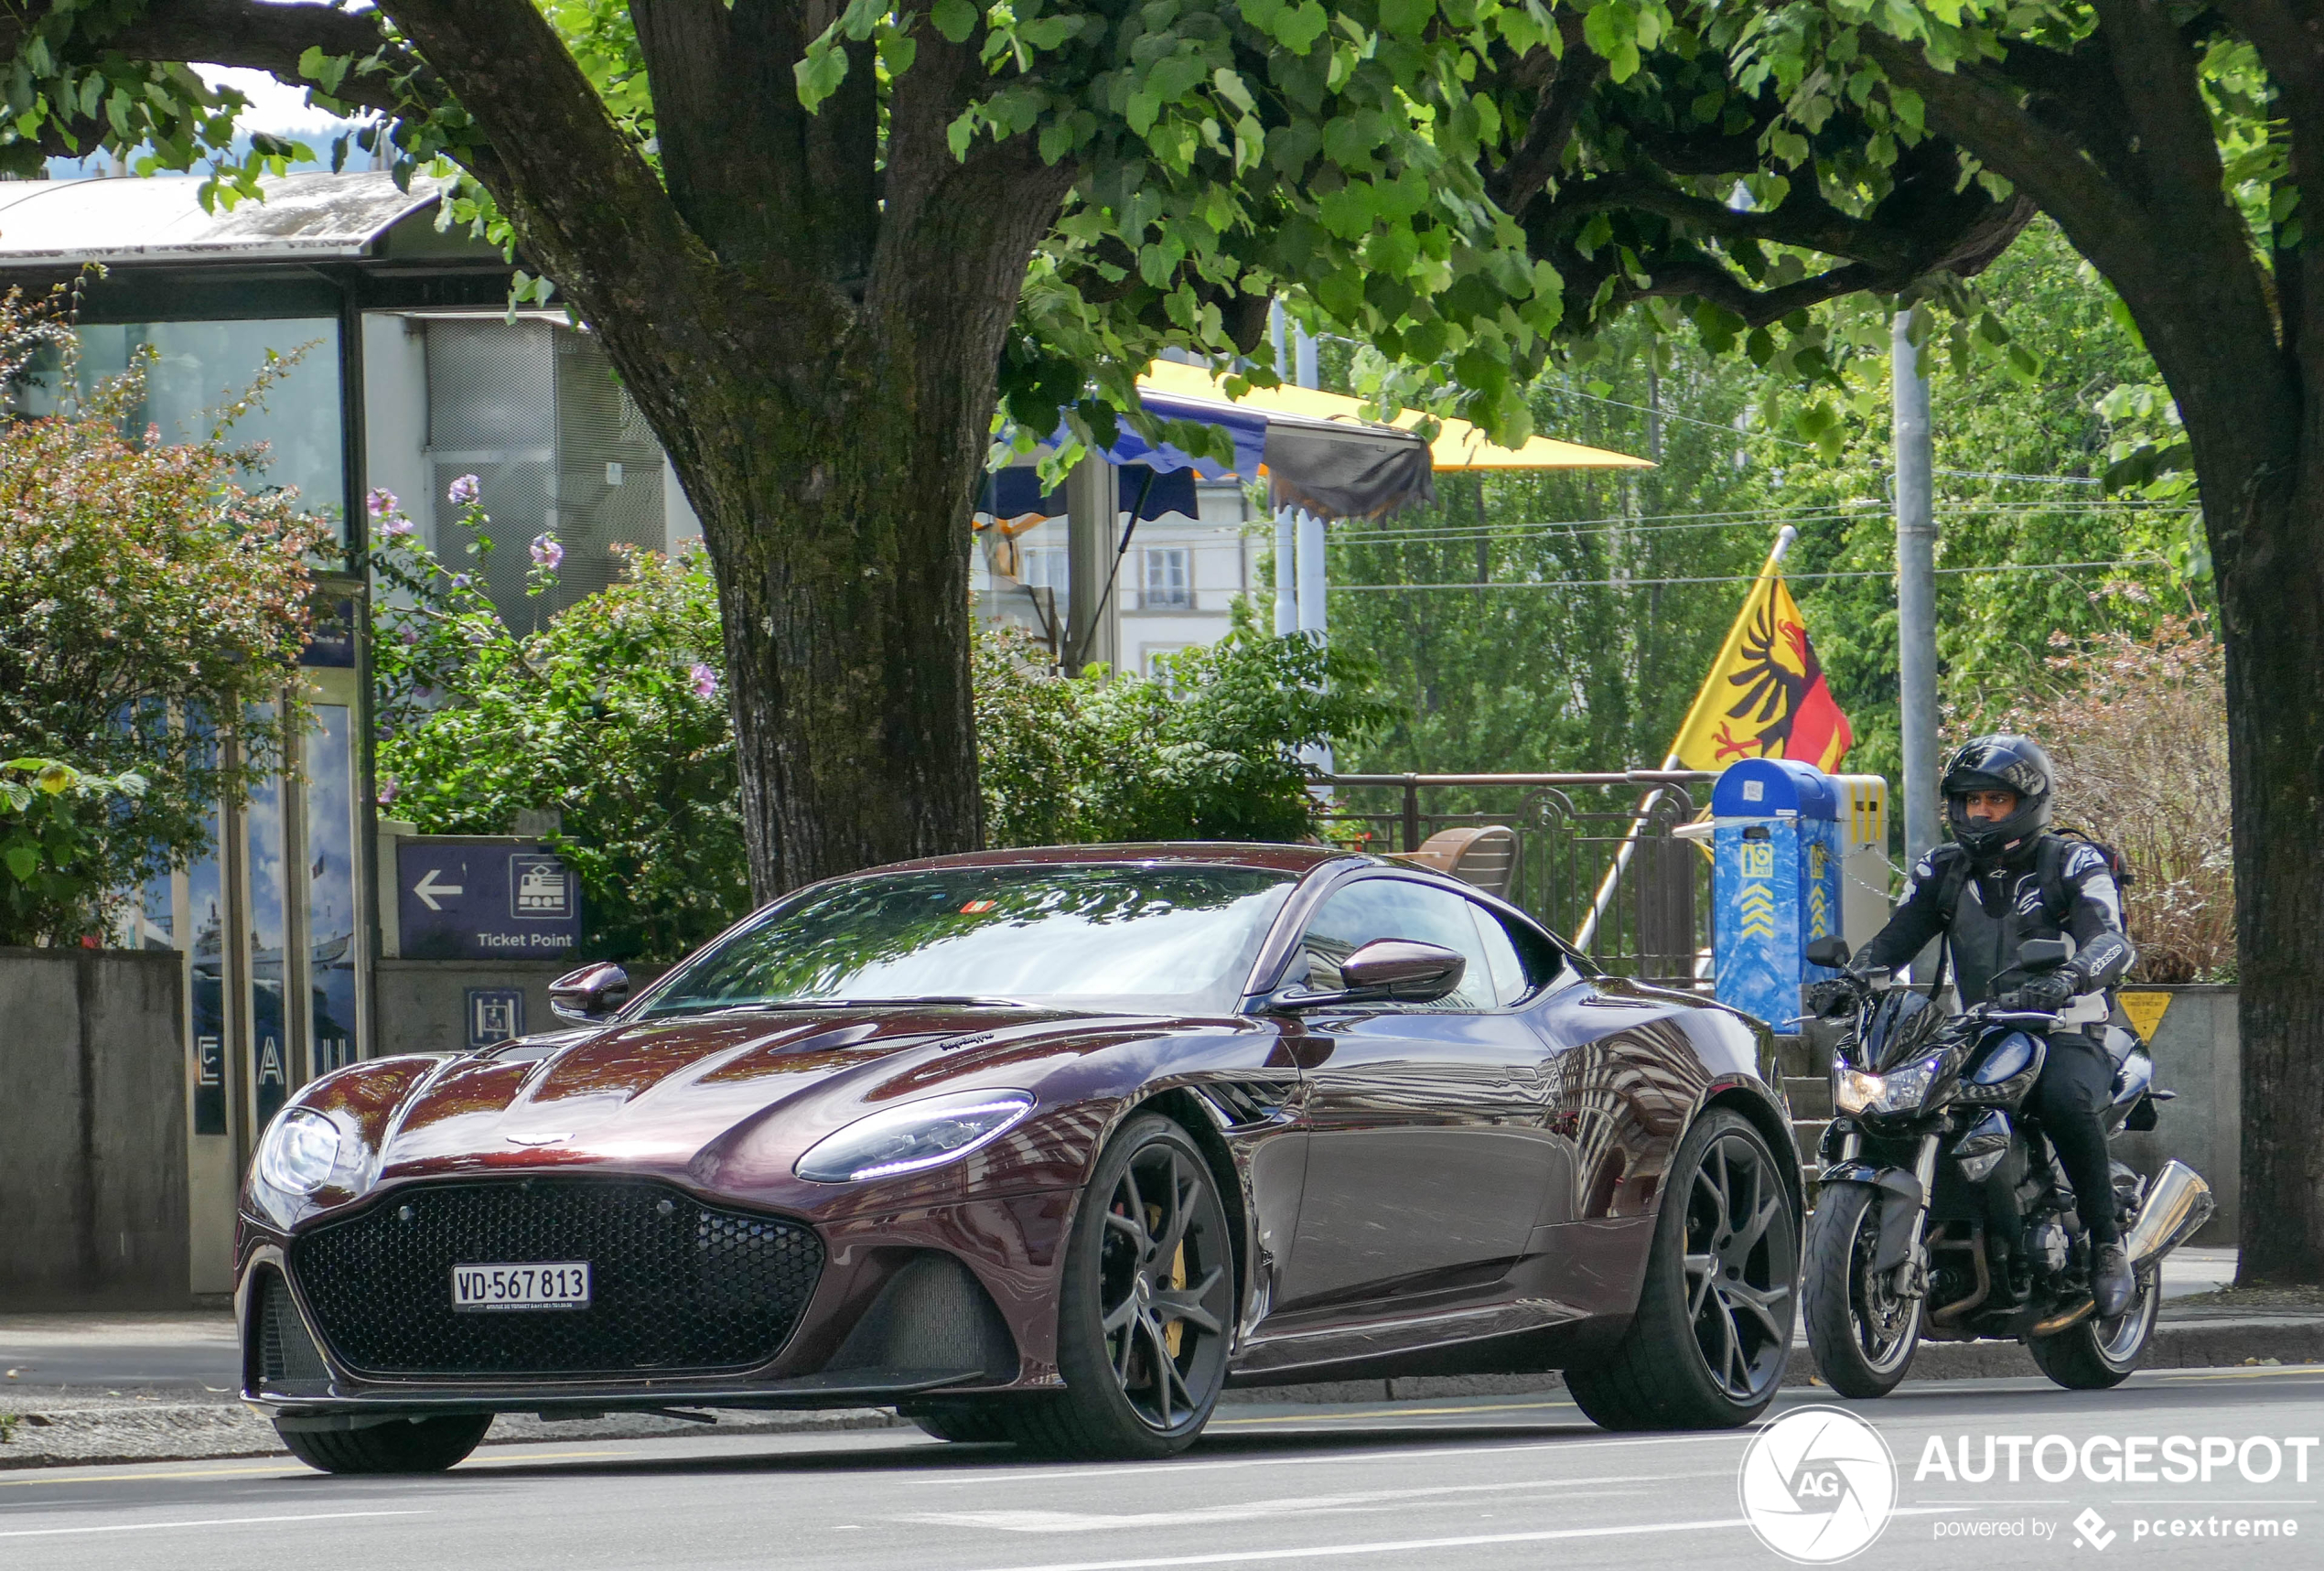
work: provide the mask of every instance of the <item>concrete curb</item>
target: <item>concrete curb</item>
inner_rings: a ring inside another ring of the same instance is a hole
[[[237,1403],[98,1403],[76,1398],[48,1403],[28,1402],[0,1450],[0,1469],[288,1456],[264,1418]],[[719,1410],[716,1427],[634,1414],[595,1420],[545,1423],[531,1415],[504,1415],[494,1424],[487,1445],[544,1445],[588,1440],[645,1439],[708,1433],[725,1436],[791,1435],[907,1426],[890,1409],[862,1408],[803,1413]],[[2268,1361],[2285,1364],[2324,1363],[2324,1317],[2202,1319],[2158,1325],[2141,1367],[2152,1369],[2225,1367]],[[1221,1405],[1368,1405],[1420,1400],[1553,1393],[1564,1391],[1562,1378],[1553,1373],[1407,1378],[1237,1389],[1225,1393]],[[2032,1377],[2039,1373],[2024,1347],[2012,1343],[1923,1343],[1910,1369],[1912,1382]],[[1794,1349],[1784,1384],[1798,1388],[1814,1383],[1813,1361],[1804,1346]]]

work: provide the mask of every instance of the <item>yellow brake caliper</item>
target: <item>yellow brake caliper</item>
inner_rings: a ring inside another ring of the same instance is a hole
[[[1171,1267],[1170,1285],[1173,1290],[1183,1290],[1187,1284],[1186,1246],[1182,1240],[1176,1249]],[[1174,1318],[1165,1327],[1165,1341],[1169,1356],[1174,1359],[1179,1355],[1184,1333],[1184,1322]],[[1148,1232],[1158,1231],[1162,1223],[1161,1210],[1158,1204],[1147,1203]]]

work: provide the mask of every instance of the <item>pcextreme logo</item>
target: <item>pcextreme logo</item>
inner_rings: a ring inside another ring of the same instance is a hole
[[[1887,1524],[1898,1491],[1897,1464],[1885,1440],[1868,1423],[1834,1406],[1795,1408],[1759,1431],[1747,1449],[1738,1470],[1738,1495],[1743,1513],[1759,1541],[1777,1555],[1802,1565],[1828,1565],[1850,1558],[1877,1541]]]

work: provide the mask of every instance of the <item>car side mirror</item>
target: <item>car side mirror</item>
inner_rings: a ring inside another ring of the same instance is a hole
[[[2070,938],[2032,939],[2021,944],[2017,952],[2018,967],[2029,970],[2048,969],[2062,964],[2071,960],[2074,952],[2074,945]]]
[[[1458,990],[1465,975],[1466,959],[1455,951],[1426,942],[1381,938],[1361,946],[1340,965],[1343,985],[1350,993],[1404,1002],[1434,1002]]]
[[[1845,967],[1851,956],[1851,951],[1845,939],[1836,935],[1815,939],[1805,947],[1804,957],[1810,963],[1827,968],[1837,969]]]
[[[596,1023],[609,1017],[628,1003],[631,985],[625,968],[615,963],[595,963],[562,975],[551,983],[548,990],[552,1011],[564,1019]]]

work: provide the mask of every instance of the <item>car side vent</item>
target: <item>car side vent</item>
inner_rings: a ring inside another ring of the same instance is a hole
[[[1297,1081],[1292,1081],[1251,1080],[1237,1081],[1221,1081],[1203,1084],[1200,1090],[1224,1115],[1231,1129],[1269,1123],[1277,1116]]]
[[[298,1394],[327,1393],[330,1383],[329,1372],[317,1347],[299,1317],[285,1279],[270,1270],[265,1276],[259,1307],[258,1341],[261,1384],[266,1389]]]

